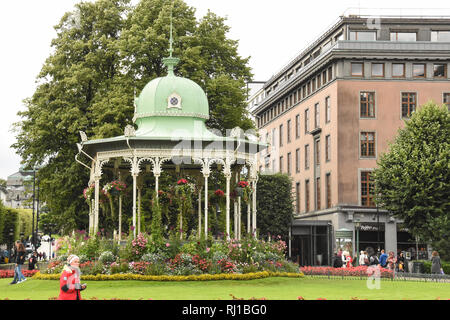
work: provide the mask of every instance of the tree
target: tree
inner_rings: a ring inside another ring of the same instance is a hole
[[[276,174],[272,175],[260,175],[257,187],[257,210],[258,214],[257,221],[257,227],[259,230],[259,236],[266,238],[269,233],[272,237],[277,236],[281,236],[283,240],[287,240],[287,236],[293,219],[293,206],[292,183],[291,178],[285,174]]]
[[[76,228],[88,228],[88,207],[81,194],[89,179],[89,171],[73,160],[78,151],[76,143],[80,141],[79,130],[84,131],[90,139],[105,138],[122,135],[125,126],[132,123],[133,111],[133,98],[151,79],[167,75],[161,59],[168,55],[170,21],[171,11],[173,16],[175,55],[182,60],[176,70],[177,75],[189,78],[199,83],[208,94],[211,111],[209,126],[223,130],[239,126],[246,130],[253,126],[245,109],[245,81],[250,80],[251,76],[248,60],[240,57],[237,52],[237,41],[227,39],[226,34],[229,29],[225,24],[225,20],[209,12],[200,22],[195,19],[194,8],[187,6],[183,0],[141,0],[134,8],[128,0],[96,0],[98,1],[77,3],[75,12],[66,13],[56,27],[57,36],[52,42],[53,53],[48,57],[38,77],[38,86],[32,97],[25,100],[26,110],[18,113],[23,119],[15,125],[17,142],[13,146],[26,164],[46,164],[37,175],[40,181],[42,200],[47,203],[52,219],[67,232]]]
[[[448,242],[450,231],[450,115],[446,105],[440,106],[429,102],[413,114],[410,119],[406,121],[405,128],[400,129],[388,152],[381,156],[377,168],[374,173],[375,191],[379,195],[378,200],[379,205],[404,221],[405,226],[416,236],[423,240],[431,242],[432,246],[441,252],[441,256],[446,256],[450,258],[450,246]]]

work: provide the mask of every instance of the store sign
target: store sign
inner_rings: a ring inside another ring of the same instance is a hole
[[[335,235],[336,238],[342,238],[340,239],[351,238],[349,239],[353,238],[353,231],[349,230],[336,230]]]
[[[371,223],[365,222],[367,223],[361,223],[359,230],[362,231],[371,232],[384,231],[384,223],[381,223],[379,224],[380,230],[378,230],[378,223]]]

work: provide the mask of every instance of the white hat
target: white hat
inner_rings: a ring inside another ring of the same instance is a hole
[[[78,259],[79,261],[79,257],[76,255],[72,255],[74,254],[70,255],[69,256],[67,259],[67,263],[70,264],[71,264],[73,260]]]

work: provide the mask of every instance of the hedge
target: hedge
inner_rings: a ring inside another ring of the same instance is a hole
[[[276,273],[264,271],[262,272],[243,274],[216,274],[212,275],[208,274],[183,276],[176,276],[162,275],[158,276],[150,275],[128,274],[121,274],[105,275],[101,274],[97,275],[88,275],[82,276],[82,279],[86,281],[103,281],[126,280],[155,281],[204,281],[227,280],[251,280],[272,277],[281,277],[302,278],[305,276],[301,273]],[[42,274],[38,271],[33,277],[33,279],[42,280],[60,280],[60,274]]]
[[[423,262],[424,264],[424,273],[426,273],[431,274],[431,270],[432,262],[428,260],[419,260],[419,262]],[[442,261],[441,259],[442,268],[445,274],[450,274],[450,262]]]

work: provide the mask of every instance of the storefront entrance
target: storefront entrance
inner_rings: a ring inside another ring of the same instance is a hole
[[[373,248],[374,251],[377,252],[380,250],[385,249],[385,223],[369,222],[362,222],[359,228],[359,250],[365,251],[369,247]]]
[[[295,221],[292,227],[291,248],[290,252],[291,254],[289,258],[293,261],[298,263],[302,266],[322,266],[331,265],[332,243],[332,229],[331,222],[325,221]]]

